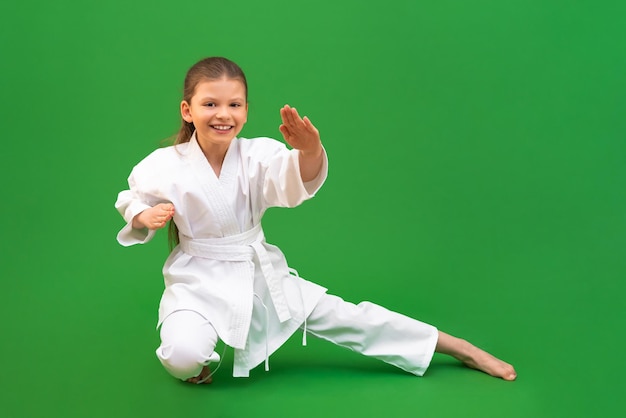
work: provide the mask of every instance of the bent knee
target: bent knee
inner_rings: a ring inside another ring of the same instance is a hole
[[[184,380],[197,376],[201,371],[204,365],[205,361],[200,350],[188,345],[180,344],[175,345],[170,344],[166,345],[161,345],[156,351],[157,356],[166,370],[173,376],[179,379]]]

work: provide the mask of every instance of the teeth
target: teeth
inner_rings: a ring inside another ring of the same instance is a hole
[[[213,129],[222,130],[227,130],[231,128],[230,126],[222,125],[217,125],[213,126],[215,128]]]

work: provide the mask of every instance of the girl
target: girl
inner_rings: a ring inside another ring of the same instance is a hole
[[[184,81],[184,96],[180,106],[182,125],[174,146],[156,150],[134,167],[128,180],[130,189],[119,193],[116,207],[127,222],[116,238],[124,246],[147,242],[170,221],[170,240],[174,247],[163,268],[165,288],[159,307],[160,344],[155,354],[173,377],[194,383],[211,382],[208,364],[221,358],[214,350],[219,338],[235,349],[233,376],[248,376],[251,369],[264,362],[267,371],[269,357],[299,328],[303,330],[305,345],[309,334],[386,362],[419,376],[424,374],[435,351],[453,356],[468,366],[506,380],[517,378],[513,367],[465,341],[439,331],[434,327],[368,302],[355,305],[327,293],[325,288],[300,278],[287,264],[281,250],[265,241],[261,225],[262,216],[268,207],[293,207],[314,196],[327,177],[327,157],[318,131],[307,117],[301,118],[296,109],[286,105],[280,111],[282,122],[279,129],[291,149],[270,138],[241,139],[237,137],[247,120],[247,83],[243,71],[233,62],[219,56],[201,60],[190,68]]]

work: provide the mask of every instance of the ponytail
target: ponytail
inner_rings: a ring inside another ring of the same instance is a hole
[[[193,123],[187,122],[182,120],[180,129],[176,137],[175,141],[175,145],[184,143],[189,142],[195,130]]]

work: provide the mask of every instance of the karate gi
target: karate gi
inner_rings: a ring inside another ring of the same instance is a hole
[[[305,331],[361,353],[379,358],[420,376],[427,368],[437,340],[437,330],[431,326],[366,302],[357,306],[326,294],[325,288],[294,275],[280,249],[265,242],[261,225],[262,214],[270,207],[293,207],[314,196],[327,177],[327,159],[325,153],[322,168],[316,179],[303,184],[300,176],[298,150],[288,150],[282,143],[268,138],[234,139],[228,149],[218,178],[203,154],[194,134],[189,142],[156,150],[134,167],[128,179],[129,189],[119,193],[116,206],[128,224],[118,233],[117,239],[124,246],[148,242],[156,231],[132,229],[132,219],[144,210],[157,204],[171,202],[175,208],[174,221],[178,227],[180,242],[167,259],[163,269],[165,288],[160,304],[158,327],[171,315],[183,311],[194,311],[209,323],[222,341],[235,349],[233,376],[248,376],[250,370],[264,361],[304,324]]]

